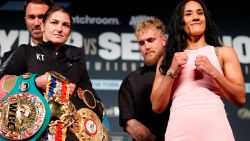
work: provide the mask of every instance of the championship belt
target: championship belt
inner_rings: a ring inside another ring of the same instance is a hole
[[[26,73],[26,74],[18,76],[17,80],[13,89],[6,95],[0,100],[0,141],[15,140],[32,140],[36,141],[41,135],[46,128],[50,120],[50,108],[47,101],[43,96],[37,89],[35,85],[35,80],[36,74]]]
[[[85,107],[83,108],[88,108],[93,112],[99,117],[99,119],[104,127],[105,129],[104,128],[105,133],[107,131],[108,133],[107,134],[109,135],[110,131],[110,129],[108,119],[106,114],[104,110],[104,106],[102,102],[96,99],[95,98],[91,91],[87,90],[83,90],[80,88],[79,87],[77,91],[79,98],[83,100]],[[111,136],[109,136],[107,136],[109,137]]]
[[[98,116],[101,121],[103,120],[104,114],[104,107],[102,103],[102,101],[101,103],[98,99],[97,101],[96,99],[91,91],[87,90],[83,90],[79,87],[77,90],[77,93],[80,99],[82,99],[85,106],[85,107],[90,109],[94,111]]]
[[[91,110],[92,109],[86,108],[81,108],[74,113],[74,124],[71,126],[70,131],[75,134],[79,141],[108,141],[108,131],[103,125],[96,113]]]
[[[1,99],[13,89],[16,83],[18,76],[14,75],[4,75],[0,81],[0,99]]]
[[[51,120],[48,126],[48,130],[49,129],[45,137],[43,138],[47,141],[65,141],[66,137],[67,128],[73,124],[74,120],[73,115],[76,110],[75,107],[71,101],[68,101],[64,104],[63,105],[51,100],[50,99],[49,103],[51,110]]]
[[[78,97],[84,101],[82,101],[84,105],[80,110],[76,111],[74,104],[70,101],[69,90],[69,80],[65,77],[57,72],[51,71],[49,73],[46,87],[46,91],[44,94],[45,99],[47,99],[51,110],[51,120],[48,126],[47,133],[43,140],[54,141],[65,141],[66,137],[68,131],[72,132],[80,141],[88,141],[86,140],[95,141],[108,141],[108,131],[103,125],[100,119],[102,119],[103,115],[103,108],[100,101],[96,100],[92,92],[88,90],[83,90],[79,87],[77,90]],[[100,113],[99,116],[94,112]]]
[[[52,100],[60,104],[65,104],[68,100],[69,102],[69,80],[65,77],[58,73],[54,71],[50,71],[49,74],[46,87],[46,92],[44,96],[47,100]]]
[[[80,98],[82,99],[86,107],[91,108],[89,109],[94,109],[96,106],[96,100],[94,96],[91,91],[87,90],[83,90],[79,87],[77,90],[77,93],[79,97]]]
[[[69,92],[69,81],[67,78],[60,74],[54,71],[50,71],[48,76],[46,88],[46,92],[44,94],[45,100],[46,98],[48,102],[51,110],[51,120],[48,126],[48,130],[46,136],[45,134],[44,140],[55,141],[65,141],[66,137],[66,134],[68,127],[72,125],[74,121],[73,114],[76,110],[74,104],[68,99],[70,99]]]

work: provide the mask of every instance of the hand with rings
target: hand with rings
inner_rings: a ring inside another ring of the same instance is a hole
[[[216,70],[209,60],[208,57],[200,55],[198,56],[197,56],[194,63],[195,63],[196,69],[197,69],[205,73],[210,74],[210,73],[215,71]]]
[[[206,56],[197,56],[195,61],[195,65],[196,67],[202,65],[200,64],[205,64],[209,61],[208,60]]]

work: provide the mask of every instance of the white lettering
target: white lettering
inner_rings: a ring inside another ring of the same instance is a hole
[[[102,63],[100,62],[95,62],[94,66],[96,71],[101,71],[102,69],[101,70],[102,66]]]
[[[3,56],[4,52],[6,52],[10,50],[11,50],[11,48],[18,36],[18,31],[16,30],[10,30],[9,34],[7,35],[6,31],[4,30],[0,30],[0,50],[1,48],[0,53],[1,53],[0,55]]]
[[[86,61],[87,69],[89,71],[91,70],[97,72],[105,71],[108,72],[130,72],[136,70],[138,68],[139,68],[145,64],[142,62],[121,62],[123,63],[117,62],[112,62],[114,61],[110,62],[109,61],[107,62],[91,61]]]
[[[28,31],[26,30],[20,30],[19,32],[18,45],[19,46],[22,44],[28,44],[30,39],[29,40],[29,36],[30,36]]]
[[[245,64],[249,64],[250,62],[250,38],[246,36],[237,36],[233,41],[233,46],[238,56],[241,63]]]
[[[100,35],[98,40],[99,42],[100,47],[102,47],[103,48],[99,49],[99,56],[104,59],[109,60],[114,60],[118,59],[121,55],[121,50],[119,44],[118,44],[121,40],[118,34],[111,32],[107,32],[105,33],[104,33]]]
[[[74,16],[73,19],[74,24],[86,24],[95,25],[93,24],[102,25],[119,25],[120,23],[120,22],[118,18],[110,17],[91,17],[87,15],[86,15],[82,17],[81,17],[77,15],[78,16]]]
[[[82,47],[82,42],[83,44],[82,39],[82,34],[81,34],[77,32],[72,32],[67,41],[66,44],[78,47]]]
[[[240,63],[245,64],[249,64],[250,62],[250,38],[247,36],[236,36],[233,40],[232,37],[227,35],[228,36],[222,36],[222,40],[223,44],[227,45],[228,46],[232,46],[235,50],[239,58],[240,62]]]
[[[82,42],[83,38],[82,35],[80,33],[76,32],[72,32],[68,39],[66,43],[67,44],[78,47],[82,47],[83,45],[83,40]]]
[[[242,109],[238,110],[238,115],[240,119],[250,119],[250,110],[246,108],[240,108]]]
[[[139,46],[137,42],[135,41],[137,41],[135,35],[131,33],[123,33],[122,35],[121,33],[122,43],[121,41],[122,51],[122,57],[121,55],[122,60],[140,60],[142,57],[140,53]]]
[[[135,27],[140,21],[148,19],[153,18],[153,16],[143,15],[138,15],[136,16],[131,16],[129,23],[129,25],[135,28]]]
[[[136,41],[136,38],[134,34],[132,33],[123,33],[122,32],[121,37],[117,34],[112,32],[106,32],[100,35],[98,40],[99,42],[99,46],[103,48],[99,49],[99,56],[104,59],[109,60],[115,60],[121,57],[122,60],[143,60],[142,56],[141,56],[138,44]]]
[[[232,43],[232,37],[227,35],[223,36],[222,37],[222,41],[224,45],[229,46],[233,46]]]
[[[78,32],[72,32],[71,36],[67,42],[67,44],[73,45],[84,49],[86,55],[93,55],[93,56],[98,54],[103,60],[116,60],[120,58],[122,60],[141,61],[143,59],[139,51],[139,48],[135,38],[134,33],[123,33],[119,34],[114,32],[104,32],[98,37],[83,38],[82,34]],[[12,30],[8,31],[0,28],[0,57],[2,57],[4,53],[22,44],[27,44],[29,41],[29,34],[27,30]],[[224,45],[232,46],[235,50],[239,58],[241,64],[250,64],[250,37],[242,35],[234,37],[227,35],[222,36],[222,41]],[[248,72],[248,68],[246,67],[242,69]]]
[[[97,45],[96,47],[97,42],[96,38],[84,38],[83,40],[84,44],[83,42],[84,45],[85,53],[87,55],[96,55],[97,53]]]
[[[44,61],[44,55],[42,54],[36,54],[36,56],[37,60]]]

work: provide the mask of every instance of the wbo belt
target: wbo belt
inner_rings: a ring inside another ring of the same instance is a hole
[[[12,90],[0,100],[0,141],[17,140],[23,140],[36,141],[41,135],[46,128],[50,120],[51,111],[48,103],[41,93],[37,89],[35,85],[35,79],[37,75],[35,74],[28,73],[18,76],[14,86]]]

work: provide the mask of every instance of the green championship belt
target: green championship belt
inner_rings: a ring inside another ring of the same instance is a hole
[[[41,135],[46,128],[50,120],[51,111],[48,103],[41,93],[36,89],[35,82],[36,74],[26,73],[26,74],[18,76],[14,88],[6,95],[0,100],[0,141],[15,140],[23,140],[36,141]]]

